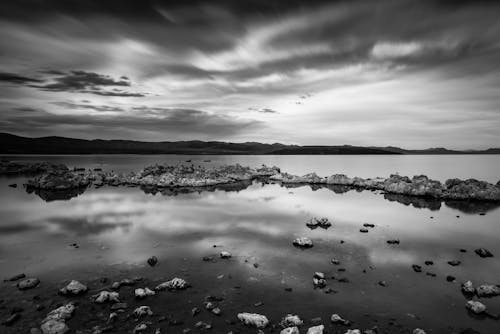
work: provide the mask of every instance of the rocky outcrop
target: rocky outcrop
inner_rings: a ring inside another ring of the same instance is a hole
[[[27,181],[27,188],[31,188],[35,189],[57,191],[64,191],[77,188],[84,188],[88,186],[91,182],[87,177],[82,176],[77,173],[66,170],[60,170],[56,171],[51,171],[47,173]]]

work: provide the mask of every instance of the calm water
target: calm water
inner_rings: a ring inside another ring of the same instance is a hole
[[[321,316],[329,333],[344,333],[346,328],[329,324],[330,314],[337,313],[354,322],[353,328],[367,329],[377,325],[386,333],[408,333],[407,328],[422,327],[429,333],[457,333],[466,328],[473,328],[483,333],[500,333],[500,320],[470,316],[464,308],[466,298],[460,293],[460,283],[469,279],[476,283],[500,284],[500,209],[494,204],[445,203],[390,196],[372,192],[343,191],[337,188],[283,187],[276,184],[264,185],[256,182],[245,189],[171,195],[147,194],[137,188],[111,188],[89,189],[83,194],[68,200],[47,202],[36,195],[26,193],[22,186],[11,188],[7,184],[24,182],[24,178],[0,178],[0,265],[2,276],[7,277],[21,272],[41,278],[42,283],[37,289],[19,292],[9,283],[0,284],[0,318],[6,318],[10,307],[17,305],[26,309],[19,325],[28,329],[37,325],[55,303],[66,300],[54,292],[72,278],[87,283],[94,292],[107,286],[100,278],[118,279],[140,275],[146,280],[137,286],[153,286],[174,276],[183,277],[193,285],[193,289],[151,297],[139,303],[150,306],[155,314],[152,328],[160,327],[171,333],[180,333],[200,320],[213,323],[213,333],[234,331],[255,333],[237,324],[227,324],[226,320],[234,320],[237,312],[247,311],[265,314],[276,324],[286,313],[298,313],[310,326],[310,319]],[[121,170],[137,170],[149,163],[211,160],[210,164],[238,162],[245,165],[275,164],[290,172],[299,174],[314,171],[324,175],[340,172],[353,176],[385,176],[393,172],[410,175],[423,173],[441,180],[451,177],[473,177],[494,182],[500,179],[499,156],[208,156],[60,156],[56,157],[21,157],[27,159],[58,161],[70,165]],[[82,304],[69,324],[72,329],[88,329],[104,323],[110,307],[89,305],[87,297],[81,297]],[[192,306],[201,308],[206,295],[223,296],[221,318],[204,311],[194,319],[190,314]],[[314,271],[322,271],[328,276],[327,285],[337,293],[327,294],[311,285]],[[328,217],[334,225],[329,229],[308,229],[304,223],[311,217]],[[312,249],[302,250],[292,247],[291,241],[298,236],[309,236],[315,245]],[[233,253],[233,259],[202,262],[202,256],[217,255],[222,249]],[[500,314],[500,297],[482,300],[492,313]],[[497,257],[482,259],[472,251],[480,246],[488,249]],[[131,289],[125,288],[119,294],[131,305],[136,305]],[[152,254],[160,259],[159,265],[151,268],[145,262]],[[177,326],[158,321],[160,316],[183,321]],[[377,226],[365,234],[358,231],[364,223],[373,223]],[[123,318],[123,333],[136,324]],[[0,327],[0,333],[18,333],[20,329]],[[386,240],[394,238],[402,240],[399,246],[387,245]],[[412,272],[411,264],[422,264],[423,273]],[[463,263],[455,268],[446,263],[451,260],[459,260]],[[47,307],[40,312],[32,312],[37,303]],[[446,275],[456,276],[456,282],[446,282]],[[331,264],[331,258],[339,259],[341,264],[337,266]],[[424,266],[425,260],[433,260],[434,266]],[[386,288],[376,284],[382,280],[387,282]],[[338,278],[348,278],[348,283],[339,282]],[[79,248],[70,247],[70,243],[78,243]],[[426,272],[436,273],[436,277],[427,276]]]

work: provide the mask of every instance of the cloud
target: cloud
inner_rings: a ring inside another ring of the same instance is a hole
[[[416,42],[397,43],[383,42],[377,42],[373,47],[371,51],[372,56],[376,58],[382,59],[386,59],[406,57],[417,55],[421,52],[423,48],[421,44]]]
[[[263,109],[259,109],[258,112],[263,113],[278,113],[278,111],[268,108],[261,108]]]
[[[29,84],[43,82],[43,80],[27,77],[12,73],[8,73],[2,72],[0,74],[0,82],[5,82],[13,84]]]

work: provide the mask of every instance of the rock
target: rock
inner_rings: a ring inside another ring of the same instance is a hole
[[[363,226],[366,227],[373,228],[376,226],[374,224],[366,223],[364,223]]]
[[[303,322],[299,317],[298,315],[287,314],[281,321],[280,324],[283,327],[289,327],[300,326],[304,323]]]
[[[424,261],[425,265],[429,265],[427,266],[432,265],[434,264],[433,261],[425,261],[425,263]]]
[[[153,313],[150,308],[149,306],[138,306],[133,312],[134,315],[138,318],[145,316],[149,316],[153,315]]]
[[[13,314],[3,321],[2,322],[3,325],[8,326],[12,326],[16,321],[20,319],[21,316],[20,313],[13,313]]]
[[[390,239],[392,240],[387,240],[387,243],[390,244],[398,244],[398,245],[400,244],[400,240],[398,239]]]
[[[44,334],[63,334],[67,333],[70,329],[66,324],[66,320],[68,320],[72,315],[75,309],[74,303],[69,303],[49,312],[45,319],[42,320],[41,329]]]
[[[214,314],[218,316],[221,315],[222,312],[220,308],[219,307],[215,307],[210,311]]]
[[[368,233],[369,232],[368,229],[364,228],[361,228],[360,231],[362,233]]]
[[[307,332],[307,334],[323,334],[324,326],[325,325],[317,325],[319,326],[314,326],[309,328]]]
[[[158,262],[158,260],[156,256],[151,256],[153,257],[150,257],[147,261],[148,264],[152,267],[154,267]]]
[[[486,311],[486,307],[485,305],[478,301],[469,300],[466,304],[466,308],[472,312],[476,314],[480,314]]]
[[[231,253],[230,253],[226,251],[221,251],[220,254],[219,253],[221,259],[228,259],[232,257]]]
[[[7,281],[17,281],[17,280],[25,278],[27,276],[23,273],[19,274],[18,274],[11,277],[6,280]]]
[[[340,265],[340,261],[336,259],[331,259],[331,263],[335,265]]]
[[[306,226],[312,229],[314,229],[318,227],[320,227],[324,229],[328,229],[332,225],[329,221],[328,218],[324,218],[324,217],[319,219],[317,218],[311,218],[306,224]]]
[[[59,290],[60,293],[64,295],[72,295],[74,296],[79,295],[84,293],[88,290],[87,286],[75,280],[72,280],[67,286]]]
[[[34,189],[54,191],[58,191],[69,190],[79,188],[86,188],[90,184],[90,180],[86,177],[82,176],[78,173],[65,170],[56,170],[54,171],[50,171],[44,174],[33,179],[28,180],[26,185],[28,189]]]
[[[451,275],[448,275],[447,274],[446,279],[448,282],[452,282],[456,280],[456,279],[455,277]]]
[[[265,328],[269,323],[269,321],[266,316],[254,313],[250,313],[244,312],[239,314],[238,313],[237,318],[246,325],[255,327],[258,329]]]
[[[212,325],[202,321],[200,321],[195,324],[196,329],[197,328],[202,329],[211,329],[212,327]]]
[[[416,264],[412,265],[413,270],[416,272],[420,273],[422,271],[422,267],[419,265],[414,265]]]
[[[148,328],[146,324],[142,323],[137,325],[136,326],[134,329],[132,333],[134,334],[137,333],[145,331]]]
[[[155,287],[156,292],[157,291],[167,290],[183,290],[189,287],[190,286],[184,279],[180,278],[173,278],[172,280],[162,283]]]
[[[465,282],[464,282],[461,287],[462,292],[465,294],[473,294],[475,293],[475,289],[472,282],[470,280]]]
[[[488,297],[499,296],[500,294],[500,290],[499,286],[495,285],[481,285],[476,288],[476,293],[478,297]]]
[[[37,278],[27,278],[17,283],[17,286],[19,290],[24,290],[31,289],[36,287],[40,284],[40,280]]]
[[[445,182],[445,191],[442,197],[449,199],[472,200],[470,199],[493,201],[500,201],[500,187],[483,181],[479,181],[474,179],[463,180],[455,179],[450,179]]]
[[[424,330],[417,328],[413,330],[412,334],[426,334],[426,332]]]
[[[457,266],[461,264],[461,261],[455,260],[451,260],[453,261],[448,261],[448,264],[452,266]]]
[[[196,307],[194,307],[191,311],[193,317],[200,313],[200,310]]]
[[[17,184],[15,183],[7,185],[12,188],[17,188]]]
[[[297,327],[293,326],[295,327],[289,327],[285,328],[279,332],[281,333],[279,334],[299,334],[299,330],[298,327]]]
[[[361,334],[361,331],[358,329],[351,329],[347,330],[348,331],[344,333],[346,334]]]
[[[493,254],[489,251],[486,249],[482,248],[479,248],[474,250],[474,252],[478,255],[483,258],[492,257],[493,257]]]
[[[120,302],[119,297],[119,293],[116,292],[102,291],[101,292],[93,296],[94,302],[98,303],[113,302],[119,303]]]
[[[110,313],[108,320],[108,323],[113,322],[115,321],[118,316],[119,315],[115,312],[111,312],[113,313]]]
[[[322,288],[326,286],[325,274],[324,276],[324,274],[320,272],[316,272],[313,276],[313,284],[315,288]]]
[[[309,248],[313,247],[313,243],[312,240],[306,237],[300,237],[293,240],[293,245],[300,248]]]
[[[379,281],[378,284],[379,285],[385,287],[387,286],[387,283],[386,282],[382,280],[383,281]]]
[[[143,288],[139,288],[135,289],[134,293],[136,298],[146,298],[144,297],[155,295],[155,292],[151,290],[147,287]]]
[[[331,318],[331,322],[336,324],[340,324],[348,326],[350,323],[351,322],[347,320],[342,318],[340,315],[336,314],[332,314]]]

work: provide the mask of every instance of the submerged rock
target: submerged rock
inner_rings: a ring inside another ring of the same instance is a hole
[[[300,248],[309,248],[313,247],[313,243],[312,240],[306,237],[300,237],[293,240],[293,245]]]
[[[269,321],[266,316],[260,314],[243,312],[243,313],[238,313],[237,318],[246,325],[255,327],[259,329],[264,328],[269,324]]]
[[[478,301],[469,300],[466,304],[466,308],[472,312],[476,314],[480,314],[486,311],[486,307],[485,305]]]
[[[149,306],[139,306],[134,310],[133,314],[138,318],[145,316],[149,316],[153,315],[153,313],[150,308]]]
[[[87,286],[75,280],[72,280],[67,286],[59,290],[60,293],[64,295],[72,295],[74,296],[79,295],[84,293],[88,290]]]
[[[172,280],[162,283],[156,286],[155,289],[156,291],[169,290],[183,290],[189,287],[189,285],[184,279],[180,278],[173,278]]]
[[[17,283],[17,286],[19,290],[24,290],[31,289],[36,287],[40,284],[40,280],[37,278],[27,278]]]

